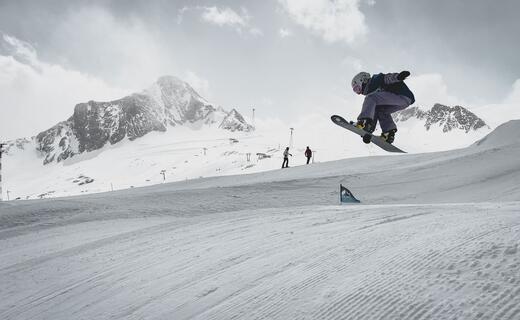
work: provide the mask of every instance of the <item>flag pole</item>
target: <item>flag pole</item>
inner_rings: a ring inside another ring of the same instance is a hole
[[[0,143],[0,201],[3,201],[2,181],[2,157],[3,149],[4,145],[7,145],[4,143]]]

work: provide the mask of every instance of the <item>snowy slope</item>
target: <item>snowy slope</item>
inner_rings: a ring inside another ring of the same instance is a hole
[[[284,125],[273,125],[269,123],[259,123],[255,131],[232,131],[214,127],[204,127],[198,121],[190,124],[170,128],[165,132],[153,132],[133,141],[126,139],[114,145],[106,144],[102,149],[77,155],[59,162],[51,162],[44,166],[33,141],[25,142],[23,151],[12,146],[4,158],[4,199],[9,189],[11,198],[29,199],[108,191],[162,183],[164,178],[166,182],[213,176],[220,176],[273,170],[281,166],[283,149],[289,145],[289,129]],[[305,165],[304,152],[307,145],[315,152],[315,162],[320,162],[371,155],[385,155],[385,152],[374,146],[361,143],[360,138],[332,124],[328,116],[318,115],[299,123],[294,123],[294,136],[290,166]],[[482,129],[474,131],[454,130],[445,133],[441,126],[433,126],[426,132],[423,121],[399,121],[399,130],[396,144],[412,153],[443,150],[466,147],[484,136],[489,131]],[[257,156],[265,153],[269,158]],[[165,175],[160,174],[164,169]]]
[[[349,159],[247,175],[207,178],[77,197],[0,203],[0,319],[385,319],[517,319],[520,315],[520,250],[520,186],[520,142],[513,133],[520,130],[520,121],[501,126],[481,142],[464,149],[435,153]],[[339,182],[345,184],[362,201],[361,205],[337,206]]]

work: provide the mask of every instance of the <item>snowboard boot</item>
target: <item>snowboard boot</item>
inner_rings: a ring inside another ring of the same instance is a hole
[[[360,129],[362,129],[367,132],[370,133],[371,133],[375,130],[375,126],[373,120],[369,118],[362,118],[358,120],[355,126]]]
[[[392,129],[388,131],[382,133],[380,137],[388,143],[391,144],[393,143],[395,138],[395,134],[397,131],[397,129]]]

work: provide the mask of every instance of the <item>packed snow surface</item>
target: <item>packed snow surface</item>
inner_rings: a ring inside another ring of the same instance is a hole
[[[197,179],[153,186],[73,197],[0,203],[0,319],[520,319],[520,144],[511,133],[520,130],[520,121],[499,128],[486,140],[464,149],[435,153],[357,158],[245,175]],[[358,205],[338,205],[340,183],[346,185],[362,203]]]

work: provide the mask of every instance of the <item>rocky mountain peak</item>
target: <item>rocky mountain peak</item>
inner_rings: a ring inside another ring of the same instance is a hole
[[[167,76],[162,76],[158,78],[155,84],[159,85],[163,90],[167,92],[168,91],[189,90],[195,92],[191,86],[189,84],[174,76],[173,76],[165,75]]]
[[[455,130],[462,130],[467,133],[472,130],[477,130],[484,127],[488,127],[484,121],[472,112],[461,106],[448,106],[440,104],[435,104],[430,110],[426,111],[421,110],[419,107],[411,107],[394,114],[394,120],[397,122],[409,121],[411,119],[418,119],[424,121],[424,125],[427,131],[428,130],[435,126],[441,127],[443,132],[449,132]]]
[[[440,104],[435,104],[433,108],[430,111],[429,117],[426,123],[426,128],[429,129],[429,127],[435,124],[442,126],[444,132],[450,131],[454,129],[459,129],[468,132],[471,130],[475,130],[487,126],[486,123],[472,112],[465,108],[460,106],[454,106],[452,107]]]
[[[206,103],[208,102],[198,94],[188,83],[183,81],[176,77],[172,76],[161,76],[148,91],[152,92],[155,90],[159,90],[163,96],[167,100],[171,100],[172,98],[179,99],[188,95],[195,99],[203,101]]]
[[[220,125],[219,127],[223,129],[229,130],[233,132],[236,131],[246,131],[246,132],[254,130],[254,127],[247,123],[243,117],[237,110],[233,108],[224,119]]]
[[[162,76],[151,87],[140,93],[136,93],[117,100],[106,102],[89,101],[85,103],[80,103],[75,106],[73,115],[68,119],[37,135],[36,140],[39,150],[44,156],[44,164],[54,161],[60,161],[71,157],[79,153],[88,152],[102,148],[106,143],[115,144],[126,138],[132,141],[153,131],[165,131],[169,128],[190,123],[199,122],[206,125],[215,125],[225,130],[236,131],[249,131],[254,130],[234,108],[230,113],[221,108],[215,108],[203,98],[187,83],[173,76]]]
[[[28,138],[17,138],[19,139],[12,140],[5,142],[2,149],[3,153],[8,154],[13,150],[23,150],[30,144],[32,140]]]

